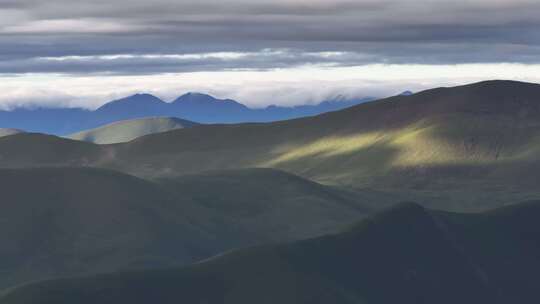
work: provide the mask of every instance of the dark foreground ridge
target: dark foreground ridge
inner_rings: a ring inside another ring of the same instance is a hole
[[[406,203],[374,216],[339,234],[281,245],[271,245],[235,251],[188,267],[152,271],[128,272],[40,282],[13,289],[0,299],[2,304],[130,303],[134,304],[161,303],[232,303],[236,304],[251,303],[369,303],[436,303],[449,304],[538,303],[537,281],[540,270],[540,225],[536,219],[540,216],[540,202],[531,202],[481,214],[460,214],[431,211],[412,203]]]

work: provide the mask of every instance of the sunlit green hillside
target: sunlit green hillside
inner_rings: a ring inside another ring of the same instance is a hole
[[[197,124],[192,122],[176,118],[160,117],[153,118],[147,118],[121,121],[91,130],[81,132],[68,136],[68,138],[96,143],[97,144],[111,144],[131,141],[136,138],[146,135],[195,126]]]

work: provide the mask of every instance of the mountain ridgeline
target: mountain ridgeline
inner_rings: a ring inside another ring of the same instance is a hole
[[[195,93],[188,93],[169,103],[149,94],[138,94],[107,103],[94,111],[76,108],[40,108],[32,109],[20,108],[9,111],[0,111],[0,128],[17,128],[32,132],[60,135],[67,135],[84,131],[120,121],[152,117],[174,117],[200,123],[225,123],[266,122],[275,121],[315,115],[348,107],[374,99],[372,98],[346,99],[341,97],[315,105],[309,105],[290,107],[271,106],[263,109],[253,109],[230,99],[221,100],[205,94]]]
[[[3,304],[129,303],[133,304],[162,303],[235,303],[281,303],[286,304],[321,303],[350,304],[431,303],[452,304],[456,303],[485,304],[513,303],[532,304],[538,302],[537,284],[540,271],[540,226],[537,219],[540,215],[540,202],[535,201],[479,214],[463,214],[432,211],[412,203],[402,204],[367,219],[338,234],[280,245],[269,245],[239,250],[186,267],[118,273],[40,282],[13,289],[0,298]]]

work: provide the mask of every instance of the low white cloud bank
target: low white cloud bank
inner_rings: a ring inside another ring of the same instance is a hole
[[[240,70],[211,72],[174,73],[136,76],[108,75],[98,75],[26,74],[18,76],[0,76],[0,107],[5,109],[20,106],[60,106],[81,107],[93,109],[111,100],[137,93],[151,93],[169,101],[184,93],[193,91],[207,93],[223,98],[232,98],[251,107],[261,107],[273,104],[286,106],[317,103],[340,95],[352,98],[372,96],[383,97],[397,94],[405,90],[417,91],[440,86],[450,86],[491,79],[504,79],[534,82],[540,82],[540,64],[508,64],[413,65],[367,65],[348,67],[305,66],[301,67],[258,71],[244,71]]]

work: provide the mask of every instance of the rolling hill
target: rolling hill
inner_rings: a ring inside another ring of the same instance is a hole
[[[212,172],[152,182],[112,171],[88,168],[31,168],[27,169],[0,169],[1,196],[0,237],[2,244],[0,251],[0,289],[36,280],[101,272],[187,264],[231,249],[267,242],[293,240],[321,235],[337,230],[376,210],[386,203],[394,202],[395,198],[388,196],[384,199],[376,193],[353,193],[339,189],[320,185],[286,173],[267,169]]]
[[[63,165],[64,161],[114,169],[145,178],[171,177],[207,171],[257,167],[280,169],[321,183],[355,188],[397,192],[432,207],[456,211],[489,209],[509,202],[540,198],[536,180],[540,179],[540,102],[540,85],[509,81],[489,81],[458,87],[433,89],[408,96],[402,95],[363,104],[343,110],[306,118],[270,123],[256,123],[229,125],[206,125],[145,136],[125,144],[103,147],[89,145],[77,150],[78,156],[73,152],[74,142],[57,140],[55,158],[42,158],[39,146],[52,139],[33,137],[33,149],[28,150],[29,142],[23,134],[0,139],[0,167],[17,165],[38,166]]]
[[[493,304],[502,303],[537,303],[540,296],[537,290],[538,275],[540,271],[540,226],[537,219],[540,215],[540,203],[536,201],[479,214],[462,214],[431,211],[412,203],[405,203],[367,219],[339,234],[279,245],[269,245],[234,251],[187,267],[97,275],[40,282],[9,290],[0,300],[4,304],[130,303],[134,304],[161,303],[285,303],[387,304],[394,303],[449,303]]]
[[[97,145],[90,143],[66,139],[54,136],[35,133],[22,133],[16,135],[4,137],[0,137],[0,163],[2,168],[19,168],[49,166],[88,166],[91,164],[95,164],[100,160],[104,160],[104,154],[106,150]]]
[[[178,129],[192,127],[198,125],[197,123],[176,118],[164,117],[153,117],[151,118],[146,118],[122,121],[120,121],[91,130],[81,132],[67,136],[69,139],[80,140],[100,144],[111,144],[127,142],[142,136]]]

